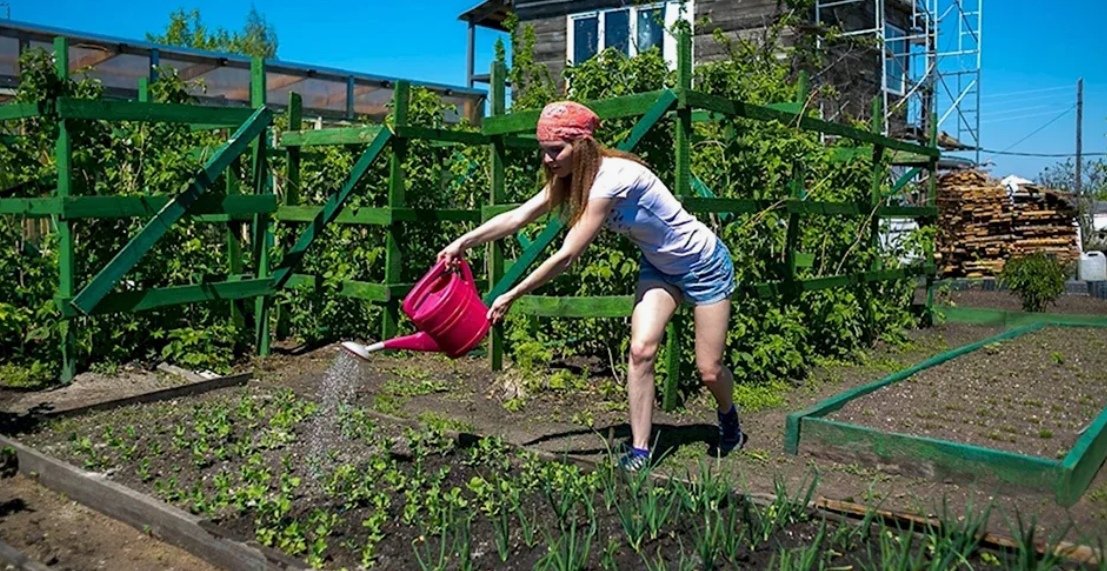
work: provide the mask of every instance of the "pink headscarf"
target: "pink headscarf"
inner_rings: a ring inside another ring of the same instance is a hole
[[[570,101],[559,101],[547,105],[542,111],[537,126],[537,137],[540,142],[569,141],[585,137],[591,137],[600,124],[600,118],[589,108],[581,104]]]

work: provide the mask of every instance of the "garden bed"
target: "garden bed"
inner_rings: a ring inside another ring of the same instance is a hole
[[[1062,459],[1107,403],[1107,329],[1048,327],[1008,340],[998,342],[915,374],[897,383],[850,401],[839,411],[830,414],[825,418],[890,432],[911,434],[1052,459]]]
[[[494,439],[460,436],[441,426],[412,428],[349,405],[341,378],[353,368],[340,357],[319,400],[299,397],[287,389],[255,385],[49,421],[17,438],[23,443],[208,519],[212,532],[268,545],[314,565],[338,570],[372,562],[379,568],[437,568],[448,559],[452,568],[529,569],[549,564],[558,569],[699,568],[702,560],[716,561],[722,568],[760,568],[807,556],[832,565],[880,567],[889,561],[937,557],[953,564],[965,557],[975,565],[1020,556],[978,549],[981,518],[948,518],[949,531],[921,538],[904,531],[824,519],[807,508],[804,496],[789,498],[782,488],[770,506],[732,495],[732,483],[707,470],[690,475],[695,484],[618,474],[607,466],[588,472],[574,465],[547,461]]]
[[[1107,410],[1102,407],[1107,396],[1102,369],[1107,338],[1101,327],[1073,327],[1055,323],[1037,322],[948,352],[870,384],[849,390],[788,417],[785,449],[796,454],[802,440],[817,453],[855,458],[885,470],[933,479],[958,478],[961,482],[999,484],[998,490],[1015,488],[1052,490],[1059,506],[1071,506],[1079,501],[1107,456]]]

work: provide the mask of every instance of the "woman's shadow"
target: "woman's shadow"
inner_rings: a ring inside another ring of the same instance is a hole
[[[650,438],[651,455],[656,461],[660,461],[672,455],[682,448],[689,446],[705,446],[709,454],[714,457],[726,456],[718,450],[718,426],[704,423],[685,425],[659,424],[654,423]],[[621,444],[630,445],[631,431],[628,423],[621,423],[600,427],[586,428],[547,434],[523,443],[525,447],[585,435],[595,435],[602,445],[594,447],[567,447],[557,453],[571,455],[586,456],[605,455],[613,453],[619,454]]]

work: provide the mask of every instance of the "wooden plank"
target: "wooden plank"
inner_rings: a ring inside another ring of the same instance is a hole
[[[274,281],[273,289],[278,290],[284,287],[312,243],[322,232],[324,227],[331,223],[342,211],[345,201],[368,170],[373,161],[378,157],[391,137],[391,131],[382,130],[375,141],[364,151],[353,168],[347,180],[337,192],[329,197],[324,205],[299,236],[295,244],[285,256],[280,265],[273,273]]]
[[[352,208],[342,212],[331,222],[342,224],[378,225],[389,225],[392,221],[392,210],[388,208],[364,207],[360,208]],[[276,219],[281,222],[313,222],[323,210],[324,206],[282,206],[277,209]]]
[[[936,149],[900,141],[859,129],[810,117],[777,110],[736,100],[731,100],[694,91],[678,91],[682,104],[751,119],[766,121],[778,121],[787,125],[794,125],[804,129],[850,138],[857,141],[918,154],[928,157],[937,157],[941,155]]]
[[[96,474],[89,473],[36,451],[11,438],[0,436],[0,446],[11,447],[17,453],[19,472],[44,486],[105,515],[123,522],[144,533],[148,533],[162,541],[181,548],[219,568],[228,569],[252,569],[269,571],[300,570],[306,571],[309,567],[294,558],[286,556],[275,550],[251,546],[225,536],[213,534],[202,527],[203,519]]]
[[[59,119],[54,151],[57,176],[57,184],[56,197],[61,200],[68,198],[73,190],[73,165],[71,123],[64,119]],[[57,225],[58,230],[59,266],[59,280],[58,295],[68,297],[73,295],[76,289],[76,266],[73,227],[68,220],[60,220]],[[76,374],[76,322],[63,318],[60,324],[62,330],[61,341],[61,353],[62,369],[59,376],[62,383],[68,385]],[[64,85],[69,79],[69,44],[66,36],[55,37],[54,46],[55,72]]]
[[[541,148],[539,143],[536,138],[530,137],[512,136],[509,135],[505,136],[499,136],[503,141],[506,147],[512,148],[533,149],[537,150]]]
[[[600,318],[629,317],[633,308],[633,296],[628,295],[616,296],[569,296],[565,297],[526,295],[517,300],[511,309],[526,315],[545,317],[580,318]]]
[[[246,123],[241,126],[223,148],[212,157],[194,179],[187,190],[173,199],[129,241],[127,245],[113,258],[70,303],[84,314],[90,314],[100,302],[129,270],[133,268],[143,256],[214,182],[226,167],[245,150],[248,144],[262,133],[270,122],[271,112],[265,108],[259,108]]]
[[[885,463],[898,465],[907,472],[908,477],[925,474],[932,479],[942,479],[952,477],[968,477],[982,483],[987,479],[1021,487],[1042,490],[1053,490],[1060,472],[1060,466],[1056,461],[989,448],[924,437],[884,432],[870,428],[816,417],[805,417],[802,421],[803,443],[840,449]]]
[[[489,144],[490,137],[478,132],[470,132],[402,125],[398,125],[391,130],[399,137],[424,140],[450,142],[474,145]]]
[[[391,220],[395,222],[428,222],[443,221],[466,222],[480,222],[481,214],[479,210],[457,209],[422,209],[402,207],[388,209],[391,213]]]
[[[343,281],[339,294],[343,296],[363,300],[377,302],[386,302],[393,299],[390,286],[383,284],[351,280]]]
[[[387,206],[391,208],[404,208],[406,192],[404,164],[409,146],[407,140],[394,137],[391,142],[392,154],[389,166],[389,182],[387,198]],[[384,278],[386,283],[396,283],[402,281],[403,257],[400,245],[402,241],[402,227],[393,221],[385,229],[385,265]],[[410,103],[410,84],[405,81],[398,81],[393,94],[393,121],[394,129],[406,126],[408,121],[408,111]],[[381,337],[387,339],[397,335],[401,316],[399,305],[390,300],[382,312]]]
[[[987,345],[1017,337],[1041,329],[1044,324],[1033,324],[1028,326],[1008,331],[974,343],[968,344],[940,354],[908,368],[904,369],[877,381],[846,391],[815,404],[801,411],[787,415],[784,451],[792,455],[797,454],[801,437],[801,419],[809,417],[821,417],[838,410],[851,401],[871,393],[879,389],[907,378],[923,370],[931,368],[951,360],[957,357],[977,350]]]
[[[913,218],[917,219],[934,218],[938,216],[938,208],[926,206],[922,207],[900,206],[882,206],[878,212],[878,216],[882,218]]]
[[[57,198],[52,197],[50,198],[14,198],[0,199],[0,214],[15,214],[34,217],[47,217],[57,215],[61,213],[61,200]]]
[[[671,90],[665,90],[635,125],[627,138],[621,144],[626,147],[631,148],[635,147],[638,143],[673,107],[677,101],[676,94]],[[690,134],[690,118],[688,129]]]
[[[666,90],[658,90],[631,95],[600,100],[586,101],[582,103],[587,105],[603,119],[609,119],[638,116],[647,112]],[[510,134],[534,131],[541,109],[536,109],[513,113],[507,115],[486,117],[482,123],[482,132],[487,135]]]
[[[182,385],[96,403],[46,411],[40,414],[48,418],[60,418],[71,417],[98,411],[111,410],[131,405],[164,401],[190,396],[198,395],[220,389],[246,385],[254,376],[253,372],[245,372],[236,374],[201,380]]]
[[[255,110],[246,108],[217,107],[181,104],[159,103],[113,100],[90,100],[64,98],[57,100],[57,111],[62,119],[125,121],[198,124],[226,127],[238,126],[251,119]]]
[[[61,215],[65,219],[107,218],[143,217],[155,215],[168,205],[175,197],[168,195],[152,195],[148,196],[89,196],[71,197],[62,201]],[[275,195],[252,196],[248,195],[232,195],[220,196],[206,195],[198,198],[189,207],[185,215],[224,214],[234,216],[243,216],[260,212],[274,212],[278,209]]]
[[[521,205],[518,203],[508,203],[506,204],[486,205],[482,205],[480,210],[481,214],[481,222],[486,221],[498,215],[512,210]]]
[[[488,206],[495,207],[506,201],[506,150],[501,137],[494,137],[490,149],[490,177]],[[491,79],[491,117],[503,117],[506,112],[506,85],[507,77],[505,63],[497,61],[493,63],[490,73]],[[489,283],[498,284],[504,281],[506,264],[504,247],[501,241],[494,241],[487,246],[487,274]],[[503,367],[503,357],[506,347],[503,323],[493,324],[490,331],[488,347],[490,367],[493,371],[500,371]],[[523,247],[525,251],[531,244]]]
[[[1062,462],[1062,477],[1057,486],[1056,497],[1058,503],[1064,506],[1071,506],[1081,498],[1107,458],[1107,408],[1105,408],[1089,425]]]
[[[264,280],[270,276],[270,253],[274,245],[273,222],[267,213],[255,213],[253,221],[253,259],[257,277]],[[273,188],[268,160],[270,140],[269,131],[265,130],[262,136],[257,137],[251,144],[253,173],[252,189],[255,196],[271,194]],[[271,338],[269,312],[271,300],[267,294],[255,297],[254,317],[256,354],[260,357],[269,356]],[[258,109],[267,109],[267,89],[265,59],[256,56],[251,58],[250,81],[251,106]]]
[[[674,193],[677,197],[692,196],[691,147],[694,135],[692,115],[693,108],[679,104],[676,108],[676,120],[674,124],[675,162],[676,171]],[[666,326],[666,347],[665,372],[661,408],[666,411],[674,411],[678,405],[679,387],[683,365],[681,345],[682,309],[678,307]],[[686,30],[680,30],[677,39],[677,84],[679,89],[690,90],[692,86],[692,56],[691,37]],[[632,147],[674,104],[677,99],[672,91],[667,91],[635,127],[625,144]]]
[[[18,120],[40,116],[40,103],[12,103],[0,105],[0,121]]]
[[[356,127],[329,128],[314,130],[292,130],[281,133],[279,145],[286,148],[295,147],[338,145],[360,145],[372,143],[384,128],[376,124],[376,126]]]
[[[286,187],[281,206],[298,206],[300,201],[301,175],[301,148],[297,146],[288,146],[287,150],[286,173]],[[290,92],[288,110],[288,129],[298,131],[302,128],[303,116],[302,96],[295,92]],[[277,329],[276,334],[279,339],[286,339],[291,333],[291,309],[285,304],[277,304]],[[294,247],[294,234],[289,231],[282,246],[285,250]],[[281,222],[279,216],[274,216],[277,223]]]
[[[258,278],[175,286],[137,291],[111,293],[87,315],[101,315],[115,313],[135,313],[165,307],[212,301],[244,299],[263,295],[268,292],[272,284],[272,280],[268,278]],[[75,316],[83,314],[70,306],[72,299],[58,297],[58,303],[64,316]]]

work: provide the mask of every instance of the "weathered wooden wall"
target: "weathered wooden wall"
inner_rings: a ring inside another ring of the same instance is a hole
[[[694,0],[694,57],[697,62],[707,62],[727,57],[725,47],[715,40],[714,35],[720,29],[726,37],[754,40],[763,38],[767,30],[788,8],[780,0]],[[809,70],[815,78],[815,86],[826,84],[833,86],[840,95],[824,99],[824,111],[829,117],[840,119],[846,116],[866,120],[871,116],[871,100],[881,93],[882,61],[879,57],[879,48],[864,48],[854,46],[832,49],[828,55],[829,70]],[[534,57],[537,63],[546,65],[552,78],[563,88],[562,74],[566,66],[567,16],[574,13],[631,5],[630,0],[516,0],[515,9],[520,21],[533,26],[536,37]],[[875,0],[861,0],[822,12],[824,24],[837,24],[844,30],[870,29],[876,26]],[[909,28],[910,6],[907,2],[891,0],[886,3],[889,20],[903,28]],[[794,28],[783,31],[778,43],[788,48],[810,30]],[[812,10],[802,16],[813,25],[815,16]],[[902,122],[893,125],[893,134],[903,130]]]

